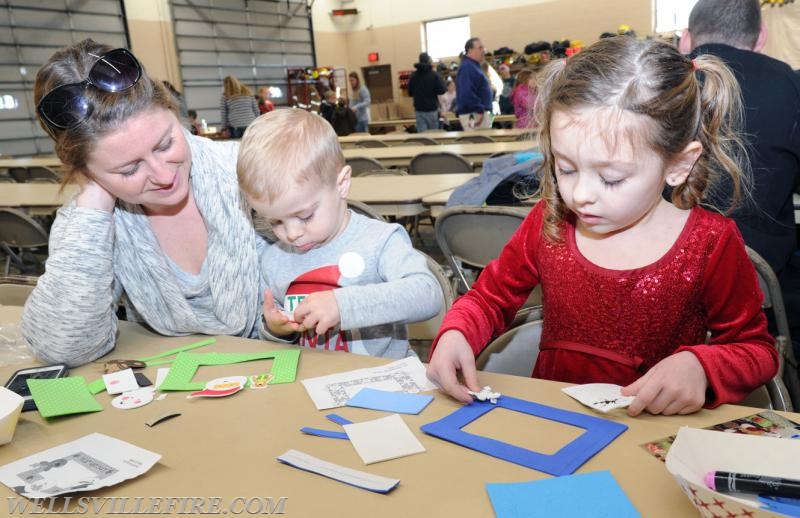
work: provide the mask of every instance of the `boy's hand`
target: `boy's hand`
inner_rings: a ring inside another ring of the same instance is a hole
[[[444,391],[456,399],[464,403],[469,403],[473,401],[472,396],[466,391],[480,392],[481,388],[478,382],[474,355],[472,350],[465,338],[459,331],[452,330],[444,333],[440,338],[433,355],[427,368],[427,377]],[[463,374],[464,384],[460,383],[457,377],[459,371]]]
[[[332,290],[310,293],[297,307],[294,312],[294,319],[299,325],[301,331],[312,331],[319,335],[323,334],[330,329],[340,324],[340,315],[338,305],[336,299]]]
[[[272,293],[270,289],[265,289],[264,293],[263,314],[268,331],[273,335],[277,337],[282,337],[290,335],[298,331],[300,327],[298,323],[290,320],[288,316],[284,313],[276,306]]]
[[[683,351],[676,354],[670,355],[659,362],[634,383],[622,388],[621,393],[626,396],[637,396],[628,408],[628,414],[633,417],[645,410],[652,414],[659,414],[668,415],[693,413],[701,409],[705,403],[708,383],[704,369],[695,355],[688,351]]]

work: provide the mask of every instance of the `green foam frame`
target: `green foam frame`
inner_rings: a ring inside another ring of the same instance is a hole
[[[200,366],[225,365],[265,359],[274,359],[271,371],[273,378],[271,384],[295,382],[301,348],[290,349],[252,353],[221,353],[215,352],[200,354],[196,354],[184,352],[179,353],[170,367],[169,373],[158,389],[165,391],[192,391],[204,389],[206,382],[191,382]]]

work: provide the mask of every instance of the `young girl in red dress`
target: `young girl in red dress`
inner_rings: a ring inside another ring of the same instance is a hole
[[[545,160],[539,201],[498,258],[484,269],[471,291],[457,301],[443,322],[430,359],[428,376],[459,401],[472,401],[466,390],[479,391],[474,356],[507,327],[534,287],[542,284],[544,325],[533,377],[576,383],[606,382],[623,385],[623,394],[636,396],[628,413],[682,414],[741,400],[776,374],[779,360],[761,308],[762,294],[735,222],[699,206],[711,188],[731,189],[737,199],[747,192],[748,174],[741,164],[743,149],[736,131],[741,112],[737,82],[721,61],[706,55],[692,61],[667,44],[621,37],[602,40],[567,60],[553,63],[544,72],[536,114],[541,126],[539,141]],[[665,186],[671,187],[671,203],[662,196]],[[456,378],[460,370],[465,386]]]

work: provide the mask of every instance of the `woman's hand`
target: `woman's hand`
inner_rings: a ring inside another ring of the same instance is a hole
[[[478,382],[474,355],[472,349],[461,332],[453,330],[444,333],[439,339],[427,369],[427,377],[436,384],[445,392],[463,403],[469,403],[473,401],[472,397],[467,391],[479,392],[481,388]],[[457,377],[459,370],[464,380],[464,384],[460,383]]]
[[[636,396],[628,409],[628,414],[633,417],[645,410],[652,414],[672,415],[693,413],[701,409],[705,403],[708,384],[705,372],[700,362],[694,354],[688,351],[683,351],[664,358],[632,384],[622,388],[621,393],[626,396]]]
[[[111,212],[115,206],[117,198],[103,187],[91,179],[88,179],[80,185],[80,192],[76,198],[76,205],[79,207],[93,208],[103,210],[107,212]]]

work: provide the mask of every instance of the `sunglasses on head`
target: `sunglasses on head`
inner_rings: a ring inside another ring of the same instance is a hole
[[[108,52],[98,57],[84,81],[59,86],[47,93],[40,101],[37,107],[37,111],[45,123],[53,129],[72,129],[87,119],[91,114],[93,108],[85,95],[85,90],[90,86],[109,93],[125,91],[135,85],[141,77],[142,69],[138,61],[128,50],[119,48]]]

